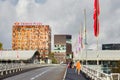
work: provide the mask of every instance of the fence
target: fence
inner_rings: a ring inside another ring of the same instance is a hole
[[[120,74],[118,73],[113,73],[109,74],[103,73],[104,72],[97,70],[99,69],[94,68],[90,68],[89,65],[83,65],[82,68],[82,70],[86,75],[87,76],[92,79],[95,80],[120,80]]]
[[[24,66],[22,64],[14,63],[15,64],[11,63],[9,64],[0,64],[0,74],[1,76],[4,75],[11,73],[17,72],[22,70],[22,66]]]

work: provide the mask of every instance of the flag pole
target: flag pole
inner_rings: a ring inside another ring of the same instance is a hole
[[[99,49],[98,42],[98,38],[100,37],[96,37],[96,40],[97,44],[96,42],[97,46],[97,65],[99,65],[99,58],[98,60],[99,56],[98,49]]]
[[[83,65],[84,58],[82,57],[83,55],[83,44],[82,43],[83,35],[82,31],[83,31],[82,25],[83,26],[81,22],[80,34],[80,41],[81,51],[80,49],[81,52],[82,64]]]
[[[99,33],[99,21],[98,17],[100,13],[99,10],[99,0],[94,0],[94,17],[93,15],[94,21],[94,34],[96,38],[96,53],[97,57],[96,55],[97,59],[97,65],[99,65],[99,61],[98,59],[99,55],[98,52],[98,47]]]
[[[86,9],[84,9],[84,17],[85,23],[84,21],[84,26],[85,38],[85,46],[86,58],[86,66],[87,64],[87,36],[86,31],[87,33],[86,28]]]
[[[99,41],[98,43],[99,37],[99,25],[98,16],[98,12],[96,13],[97,19],[96,18],[97,22],[96,20],[97,24],[97,38],[96,36],[97,42],[97,65],[99,65],[99,61],[98,58],[99,56],[98,51],[99,45],[98,47]],[[99,8],[98,4],[99,6],[98,1],[98,0],[97,1],[97,12],[98,10],[98,6]]]
[[[99,22],[98,18],[99,14],[99,2],[98,4],[99,0],[97,0],[96,5],[96,21],[97,25],[96,23],[97,33],[96,37],[97,43],[97,65],[98,67],[99,65],[99,52],[98,54],[99,45],[98,47],[99,43],[98,41],[99,39]],[[99,70],[97,66],[97,76],[98,78],[99,74],[99,72],[98,74]]]
[[[97,78],[99,75],[99,55],[98,51],[99,47],[98,45],[100,43],[98,41],[99,37],[97,35],[96,39],[97,45],[97,52],[96,50],[97,54]],[[98,21],[97,20],[97,22],[98,22]],[[97,25],[98,25],[98,24],[97,23]]]
[[[99,18],[98,17],[100,13],[99,8],[99,0],[94,0],[94,17],[93,15],[94,23],[94,34],[96,38],[96,50],[97,48],[96,53],[97,57],[96,55],[97,63],[97,77],[99,76],[99,72],[98,74],[99,68],[98,70],[99,62],[99,55],[98,51],[99,47],[98,45],[99,35]]]

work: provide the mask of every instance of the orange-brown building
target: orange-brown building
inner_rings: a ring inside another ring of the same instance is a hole
[[[43,25],[39,23],[20,23],[18,22],[13,25],[12,40],[12,49],[15,50],[38,50],[40,53],[40,57],[48,57],[48,55],[51,51],[51,27],[50,29],[49,25]]]

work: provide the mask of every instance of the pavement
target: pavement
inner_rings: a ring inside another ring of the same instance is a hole
[[[75,68],[67,68],[67,70],[65,80],[90,80],[86,78],[85,77],[83,73],[81,71],[79,75],[76,73]]]

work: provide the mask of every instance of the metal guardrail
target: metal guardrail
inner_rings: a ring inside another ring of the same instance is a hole
[[[16,64],[10,63],[8,64],[0,64],[0,76],[5,75],[11,73],[17,72],[22,70],[22,64],[14,63]]]
[[[108,74],[101,72],[96,69],[90,68],[89,65],[83,65],[82,67],[82,71],[90,78],[93,80],[120,80],[120,74],[118,73],[114,73]]]
[[[111,73],[112,79],[113,80],[120,80],[120,73]]]
[[[1,63],[0,66],[0,76],[9,74],[13,73],[24,70],[29,69],[40,67],[51,66],[51,65],[52,64],[35,64],[31,63],[31,64],[17,63]],[[53,63],[52,66],[56,66],[57,65],[53,65]]]

